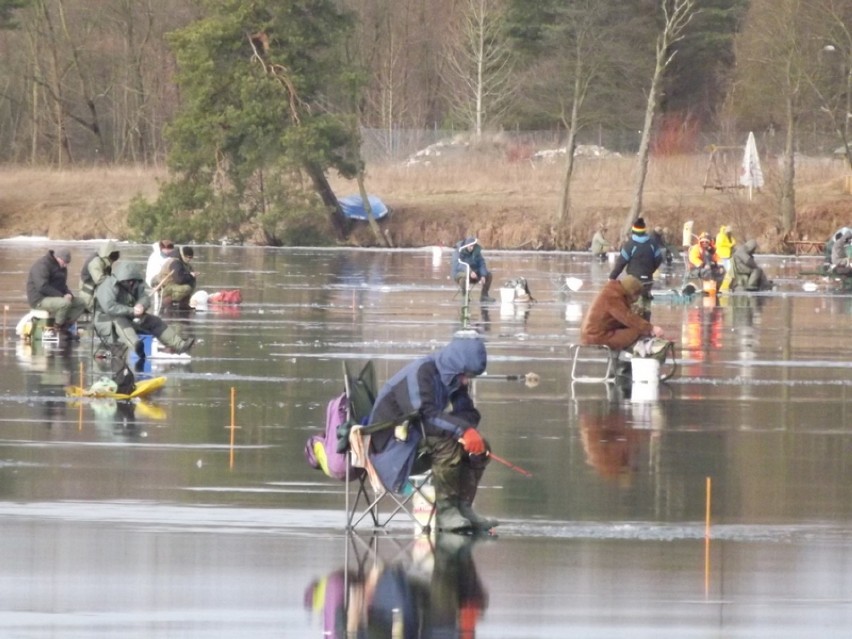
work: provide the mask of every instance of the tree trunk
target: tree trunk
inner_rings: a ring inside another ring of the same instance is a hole
[[[348,237],[349,229],[349,224],[342,210],[335,194],[329,183],[325,174],[321,167],[312,162],[306,162],[304,167],[312,182],[316,191],[319,195],[329,212],[329,219],[339,239],[344,240]]]
[[[785,235],[793,230],[796,224],[795,197],[795,188],[794,184],[795,172],[795,129],[796,125],[794,111],[793,98],[789,95],[786,101],[787,128],[785,142],[785,153],[781,188],[780,209],[780,214],[782,229]]]
[[[392,245],[388,237],[382,235],[381,230],[375,218],[371,205],[369,201],[364,179],[364,171],[358,171],[357,180],[359,191],[367,217],[368,223],[376,239],[377,243],[382,244],[391,249]]]

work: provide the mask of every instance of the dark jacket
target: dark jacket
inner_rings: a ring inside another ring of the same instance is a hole
[[[479,339],[456,339],[439,351],[409,364],[392,377],[379,392],[368,424],[399,423],[406,419],[410,420],[406,439],[402,440],[396,437],[393,428],[387,428],[374,433],[371,438],[371,460],[384,485],[397,492],[410,473],[420,442],[424,436],[440,436],[459,439],[466,429],[478,426],[480,417],[466,386],[460,384],[460,375],[464,373],[475,377],[486,369],[487,358],[484,342]]]
[[[734,250],[732,257],[734,271],[739,275],[750,275],[758,266],[754,257],[754,253],[757,247],[757,242],[754,240],[750,240],[741,245],[737,246]]]
[[[163,278],[167,272],[169,271],[173,274],[167,283],[177,285],[188,285],[195,287],[196,283],[196,279],[187,263],[182,259],[178,253],[175,257],[169,259],[163,267]]]
[[[660,266],[664,258],[662,250],[648,235],[641,235],[633,234],[630,240],[624,243],[617,258],[615,265],[609,276],[609,280],[616,280],[626,266],[626,272],[640,280],[643,284],[652,282],[654,273]]]
[[[463,264],[468,264],[471,271],[476,273],[479,278],[483,278],[487,276],[489,272],[479,244],[475,243],[470,249],[460,249],[465,246],[477,241],[472,236],[456,243],[452,254],[451,275],[452,279],[456,279],[460,275],[466,270]]]
[[[30,269],[27,281],[27,298],[30,306],[34,307],[46,297],[61,297],[72,293],[67,284],[67,268],[61,267],[54,256],[54,252],[50,249],[46,254],[37,260]]]

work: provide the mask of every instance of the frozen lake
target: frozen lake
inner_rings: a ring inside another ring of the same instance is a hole
[[[414,538],[407,524],[374,541],[366,529],[354,538],[344,533],[343,487],[307,466],[302,453],[306,438],[324,427],[326,401],[341,391],[341,362],[375,360],[381,382],[408,361],[445,344],[459,326],[461,300],[448,279],[448,252],[436,264],[430,251],[291,250],[235,247],[198,247],[195,262],[205,291],[241,288],[243,305],[166,318],[198,339],[190,364],[149,363],[147,373],[167,375],[167,386],[148,402],[127,406],[65,397],[64,387],[101,376],[88,339],[65,350],[23,345],[13,327],[26,310],[25,281],[30,266],[46,249],[41,242],[0,241],[0,303],[4,308],[0,432],[0,636],[81,638],[348,637],[393,636],[393,607],[405,622],[405,637],[474,636],[483,639],[582,637],[845,637],[852,627],[852,297],[817,279],[818,291],[805,292],[797,272],[816,268],[818,258],[760,258],[779,288],[774,292],[683,301],[664,292],[681,285],[680,271],[663,278],[653,306],[654,318],[679,345],[680,373],[651,401],[634,401],[630,387],[570,383],[569,345],[578,341],[580,319],[609,271],[582,254],[486,252],[497,289],[504,280],[523,275],[537,301],[529,306],[472,303],[471,320],[487,339],[490,375],[537,373],[539,386],[488,379],[476,381],[476,399],[493,452],[532,472],[532,479],[492,462],[483,481],[476,509],[502,521],[497,537],[460,547]],[[98,243],[72,243],[71,286]],[[145,262],[149,247],[122,244],[122,259]],[[559,291],[567,275],[584,280],[579,293]],[[712,487],[710,535],[705,528],[708,481]],[[233,448],[230,429],[232,388],[236,404]]]

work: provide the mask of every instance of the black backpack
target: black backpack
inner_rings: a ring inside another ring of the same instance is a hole
[[[125,364],[123,367],[113,374],[113,381],[117,384],[116,393],[120,394],[129,395],[135,390],[135,378],[133,372]]]

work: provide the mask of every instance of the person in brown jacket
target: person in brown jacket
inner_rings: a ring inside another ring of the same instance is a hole
[[[614,350],[626,349],[642,337],[664,337],[664,332],[661,327],[653,325],[644,319],[633,310],[632,306],[639,298],[643,289],[642,283],[635,276],[627,275],[618,280],[609,280],[600,291],[589,309],[581,325],[581,343],[585,345],[605,345]]]

